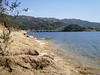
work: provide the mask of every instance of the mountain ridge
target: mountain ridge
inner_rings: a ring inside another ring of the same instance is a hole
[[[93,27],[100,28],[100,23],[98,22],[91,22],[86,20],[76,19],[75,18],[69,19],[65,18],[63,19],[59,19],[51,17],[47,18],[49,17],[37,17],[37,18],[30,16],[26,16],[29,17],[42,20],[47,21],[57,22],[57,21],[67,24],[76,24],[87,27]]]
[[[75,24],[79,25],[83,27],[88,27],[86,28],[91,27],[96,28],[100,28],[100,23],[98,22],[92,22],[84,20],[78,19],[66,19],[68,18],[64,19],[50,18],[48,18],[44,17],[46,18],[40,17],[35,17],[31,16],[19,15],[21,16],[17,16],[16,20],[11,20],[15,18],[12,16],[8,16],[9,19],[10,17],[10,21],[15,23],[12,23],[16,25],[14,25],[13,26],[17,25],[15,26],[18,28],[19,27],[20,28],[21,26],[21,29],[24,29],[23,26],[28,28],[24,28],[26,29],[29,28],[27,29],[41,30],[55,30],[61,28],[62,28],[71,24]]]

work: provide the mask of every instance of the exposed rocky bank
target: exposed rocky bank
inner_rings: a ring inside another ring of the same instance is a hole
[[[32,36],[28,36],[25,31],[13,31],[11,34],[12,38],[11,39],[13,42],[10,44],[8,49],[4,51],[6,52],[4,53],[8,53],[6,54],[8,55],[2,56],[2,54],[0,54],[0,75],[81,75],[85,74],[86,75],[90,75],[94,73],[88,72],[84,71],[86,70],[78,69],[79,67],[76,68],[76,67],[67,62],[61,57],[59,56],[55,53],[54,53],[52,49],[53,49],[51,45],[47,42],[36,38]],[[0,34],[2,34],[2,30],[5,28],[2,24],[1,22],[0,25]],[[0,40],[2,40],[1,38]]]

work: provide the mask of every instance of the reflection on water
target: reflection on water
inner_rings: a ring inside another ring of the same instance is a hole
[[[100,68],[100,32],[34,32],[36,33],[32,32],[34,33],[29,33],[27,34],[35,36],[39,38],[49,37],[54,38],[46,41],[53,43],[54,45],[57,44],[56,47],[57,48],[62,50],[66,50],[67,53],[65,54],[64,55],[70,58],[75,61],[75,60],[78,61],[78,60],[83,63],[83,64],[87,66],[87,65],[92,67],[96,67]]]

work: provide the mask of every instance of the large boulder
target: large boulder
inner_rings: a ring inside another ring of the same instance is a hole
[[[39,55],[39,53],[35,50],[29,50],[28,53],[25,54],[32,55]]]
[[[25,48],[21,49],[23,48],[19,49],[21,48],[15,50],[11,49],[13,50],[8,50],[4,52],[8,54],[5,56],[9,56],[13,55],[11,56],[20,55],[32,55],[32,56],[36,55],[34,56],[39,55],[39,52],[36,50],[32,48]]]

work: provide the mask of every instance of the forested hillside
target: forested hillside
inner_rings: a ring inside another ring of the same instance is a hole
[[[65,31],[69,32],[82,31],[86,31],[88,29],[86,27],[82,27],[78,25],[74,24],[69,24],[71,25],[66,26],[63,31],[67,32]]]
[[[82,20],[78,19],[64,19],[60,20],[61,22],[71,24],[76,24],[87,27],[93,27],[100,28],[100,23],[92,22]]]
[[[29,29],[33,30],[31,29],[38,30],[58,30],[59,31],[60,30],[61,31],[67,26],[71,24],[76,24],[83,27],[91,27],[100,28],[100,23],[90,22],[77,19],[63,19],[49,18],[39,18],[41,17],[37,18],[29,16],[19,16],[15,17],[11,16],[6,17],[9,19],[7,20],[9,24],[15,28],[20,29],[24,29],[25,30]]]
[[[28,16],[19,16],[16,18],[17,22],[19,22],[23,25],[29,28],[29,29],[42,30],[55,30],[60,27],[68,25],[67,23],[63,23],[58,20],[53,21],[55,20],[46,20],[41,18],[37,18]]]

